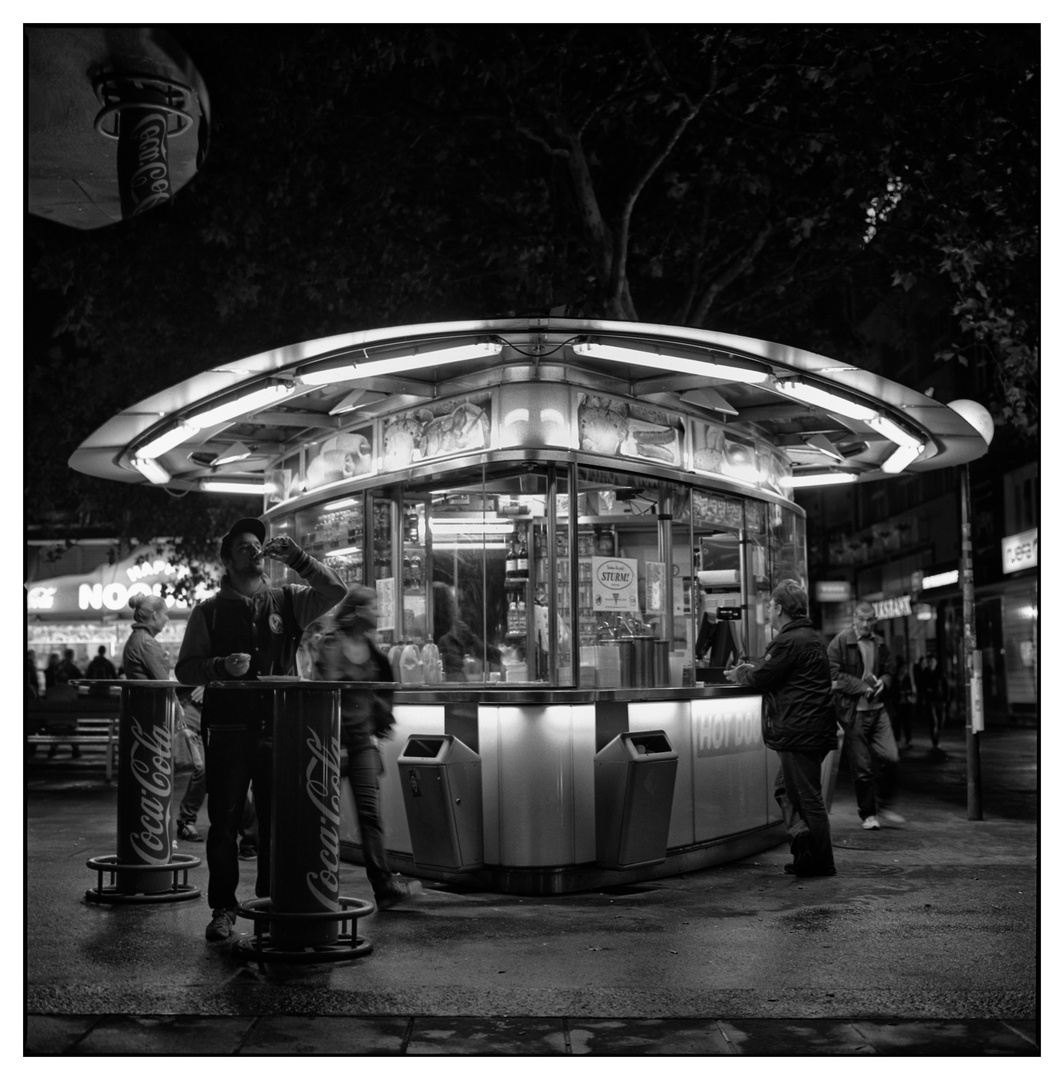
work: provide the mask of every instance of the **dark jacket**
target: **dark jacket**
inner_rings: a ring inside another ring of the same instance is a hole
[[[203,685],[215,680],[237,681],[226,670],[224,660],[230,653],[247,653],[252,657],[249,671],[239,681],[253,681],[262,676],[295,675],[295,656],[303,629],[345,597],[346,587],[335,571],[305,554],[292,566],[309,584],[265,588],[250,598],[235,589],[225,577],[217,594],[197,605],[190,614],[175,670],[179,682],[189,685]],[[220,688],[207,688],[202,705],[203,727],[240,726],[272,715],[272,694],[245,691],[235,692]]]
[[[863,678],[864,664],[855,630],[851,628],[837,635],[830,643],[827,650],[839,721],[845,727],[852,725],[860,696],[870,688]],[[889,648],[881,634],[872,634],[876,652],[872,674],[883,680],[888,690],[892,682],[893,661]]]
[[[375,745],[373,737],[387,737],[394,722],[392,690],[388,687],[367,686],[341,690],[341,744],[350,751],[358,751]],[[324,681],[380,682],[393,683],[394,677],[388,659],[372,640],[365,638],[370,650],[368,662],[360,669],[344,656],[339,632],[334,630],[327,633],[318,644],[314,666],[314,679]]]
[[[785,625],[753,668],[741,673],[737,681],[763,693],[762,729],[765,746],[780,751],[829,751],[836,747],[836,722],[831,697],[831,676],[826,650],[819,635],[808,618],[798,618]]]

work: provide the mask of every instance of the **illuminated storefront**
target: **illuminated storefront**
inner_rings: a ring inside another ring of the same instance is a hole
[[[89,474],[186,490],[258,490],[271,534],[286,533],[351,583],[372,583],[380,600],[379,632],[397,681],[397,737],[383,747],[389,846],[401,868],[412,858],[397,761],[407,736],[438,733],[458,737],[482,758],[485,873],[498,888],[527,892],[562,891],[607,880],[595,866],[595,755],[621,731],[665,731],[679,758],[666,859],[609,879],[661,876],[711,864],[778,844],[780,815],[771,793],[776,757],[760,741],[760,697],[725,682],[723,670],[739,656],[759,656],[769,641],[767,599],[784,577],[807,583],[805,515],[791,497],[799,485],[855,482],[955,464],[984,454],[987,444],[961,411],[858,369],[785,346],[676,327],[545,319],[392,328],[304,343],[219,367],[120,414],[83,444],[70,463]],[[224,469],[204,465],[230,452],[236,460]]]

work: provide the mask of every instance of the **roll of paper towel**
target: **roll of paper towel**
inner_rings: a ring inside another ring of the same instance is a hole
[[[708,571],[699,571],[697,575],[700,585],[705,588],[734,586],[739,584],[739,570],[710,570]]]

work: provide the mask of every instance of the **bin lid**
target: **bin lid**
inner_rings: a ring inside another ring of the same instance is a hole
[[[453,735],[435,733],[437,734],[413,734],[408,737],[406,745],[398,758],[398,765],[427,765],[473,763],[479,763],[482,757]]]
[[[662,730],[621,732],[595,755],[595,763],[610,762],[668,760],[678,758],[677,752],[672,748],[666,733]]]

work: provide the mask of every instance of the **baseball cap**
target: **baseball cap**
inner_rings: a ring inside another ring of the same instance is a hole
[[[266,525],[258,518],[247,517],[237,520],[222,539],[219,548],[220,556],[224,561],[230,557],[232,544],[236,537],[244,533],[251,533],[256,536],[260,543],[265,543],[266,531]]]

